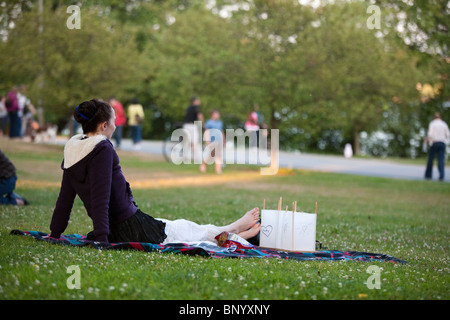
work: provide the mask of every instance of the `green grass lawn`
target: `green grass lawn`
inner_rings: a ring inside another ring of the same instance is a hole
[[[450,184],[427,181],[410,181],[302,171],[282,171],[278,176],[259,176],[257,167],[227,166],[220,178],[212,173],[200,176],[196,166],[174,166],[156,157],[120,152],[122,168],[132,187],[135,200],[143,211],[156,217],[189,219],[200,223],[227,224],[255,206],[261,207],[264,198],[268,208],[276,209],[279,196],[287,204],[297,199],[299,209],[313,213],[316,200],[318,204],[317,238],[327,249],[363,251],[388,254],[408,262],[405,264],[345,261],[340,262],[318,261],[303,262],[272,259],[221,259],[132,251],[102,251],[90,248],[80,248],[52,245],[26,237],[10,235],[11,229],[49,231],[49,224],[58,193],[58,186],[61,174],[62,147],[36,145],[0,139],[0,147],[16,165],[19,179],[17,191],[32,203],[23,208],[0,206],[0,299],[224,299],[239,300],[330,299],[366,300],[377,299],[437,299],[446,300],[450,299],[449,284],[449,240]],[[77,198],[66,233],[86,233],[93,229],[82,203]],[[67,287],[67,281],[71,274],[66,271],[70,265],[78,265],[80,272],[81,288],[72,290]],[[373,265],[381,268],[380,289],[369,289],[366,282],[370,276],[367,269]]]

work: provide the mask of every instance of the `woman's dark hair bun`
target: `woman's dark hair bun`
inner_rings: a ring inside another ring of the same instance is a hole
[[[96,99],[92,99],[81,103],[76,107],[73,113],[74,118],[77,122],[81,124],[84,134],[97,131],[98,125],[106,121],[106,122],[110,120],[113,114],[113,110],[109,104],[103,101]]]

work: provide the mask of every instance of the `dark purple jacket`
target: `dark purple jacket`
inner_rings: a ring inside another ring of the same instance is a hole
[[[51,231],[51,237],[59,238],[67,227],[76,194],[82,200],[89,216],[93,222],[94,234],[97,241],[104,242],[108,242],[108,237],[110,225],[118,224],[134,215],[137,211],[137,207],[133,200],[129,184],[125,179],[119,164],[119,159],[110,140],[105,139],[97,143],[93,149],[85,156],[80,160],[68,168],[64,168],[64,160],[62,164],[63,175],[60,192],[55,207],[50,227]]]

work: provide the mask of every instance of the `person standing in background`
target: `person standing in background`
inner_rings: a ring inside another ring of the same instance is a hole
[[[36,133],[39,128],[39,124],[35,120],[35,116],[38,114],[34,106],[26,95],[26,85],[21,85],[20,89],[17,95],[19,106],[19,110],[20,108],[19,114],[21,118],[21,129],[20,136],[23,138],[29,136],[33,142],[36,135]]]
[[[205,126],[205,136],[206,144],[216,143],[214,150],[212,152],[211,157],[214,157],[215,167],[215,172],[218,174],[222,174],[223,154],[222,154],[224,142],[223,123],[220,119],[220,112],[217,110],[212,110],[210,119],[206,121]],[[200,172],[206,172],[206,160],[208,159],[203,159],[203,162],[200,166]]]
[[[440,114],[437,111],[434,116],[434,120],[430,122],[427,136],[425,140],[429,143],[430,147],[428,155],[428,160],[425,175],[425,179],[432,179],[432,170],[435,153],[437,156],[439,176],[439,181],[443,181],[445,176],[445,168],[444,164],[445,158],[446,147],[450,137],[450,134],[448,126],[441,118]]]
[[[258,146],[259,134],[260,127],[258,123],[258,117],[257,113],[254,111],[249,113],[246,121],[244,125],[245,130],[248,132],[255,133],[254,137],[250,136],[250,139],[249,144],[250,148],[255,148]]]
[[[20,137],[20,134],[21,120],[19,116],[19,106],[17,94],[18,88],[16,85],[8,94],[5,103],[8,112],[9,122],[10,120],[9,137],[11,138],[15,138]]]
[[[124,109],[121,103],[113,97],[112,96],[109,100],[109,104],[111,105],[115,112],[116,119],[115,123],[116,127],[113,137],[116,141],[116,148],[120,149],[122,139],[123,135],[123,127],[126,123],[127,120],[126,117]]]
[[[257,124],[259,125],[260,129],[266,129],[267,127],[267,126],[264,122],[264,115],[261,113],[260,108],[258,104],[255,104],[254,107],[254,112],[256,112],[257,118],[258,119]]]
[[[201,137],[201,130],[195,126],[195,121],[201,121],[203,127],[204,118],[200,108],[200,99],[196,96],[191,97],[191,102],[186,111],[184,125],[183,123],[183,128],[186,132],[190,140],[191,152],[189,158],[192,158],[194,155],[194,163],[201,163],[202,154]],[[202,166],[200,166],[200,170],[202,171]],[[188,158],[186,154],[186,158]]]
[[[131,130],[132,139],[135,151],[141,149],[140,143],[142,140],[142,124],[145,114],[144,116],[143,106],[141,105],[136,97],[134,97],[131,103],[128,108],[128,125],[130,126]]]
[[[28,125],[30,121],[36,113],[36,111],[30,100],[26,95],[26,87],[25,85],[21,85],[19,90],[17,94],[17,98],[19,106],[19,112],[18,114],[21,120],[20,121],[20,136],[23,137],[27,134]]]

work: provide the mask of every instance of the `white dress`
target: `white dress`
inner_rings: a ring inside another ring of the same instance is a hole
[[[160,218],[156,218],[166,224],[165,229],[165,233],[167,237],[162,244],[170,243],[207,241],[211,242],[216,243],[215,237],[224,231],[223,228],[215,226],[210,224],[206,225],[200,225],[194,222],[185,219],[169,220]]]

